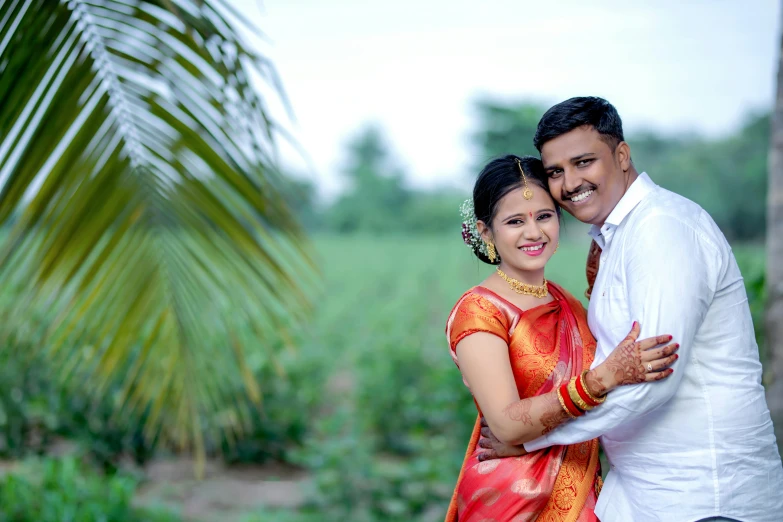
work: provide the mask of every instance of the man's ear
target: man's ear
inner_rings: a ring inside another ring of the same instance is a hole
[[[483,221],[479,220],[476,222],[477,230],[481,237],[485,242],[492,241],[492,235],[490,229]]]
[[[631,166],[631,158],[630,147],[625,141],[621,141],[617,146],[615,150],[615,154],[623,172],[627,172]]]

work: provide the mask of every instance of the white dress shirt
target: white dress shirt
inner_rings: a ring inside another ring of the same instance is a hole
[[[719,515],[747,522],[783,521],[783,470],[761,381],[762,370],[743,280],[728,242],[708,214],[696,204],[653,183],[647,174],[640,174],[601,227],[592,226],[591,235],[603,249],[588,311],[589,326],[598,341],[594,367],[602,362],[630,331],[634,319],[641,323],[641,338],[670,333],[681,346],[673,375],[659,382],[624,386],[609,393],[606,403],[524,446],[529,452],[553,445],[567,445],[599,437],[611,466],[595,512],[602,522],[657,521],[686,522]]]

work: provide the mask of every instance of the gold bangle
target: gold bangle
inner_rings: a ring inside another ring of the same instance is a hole
[[[594,396],[590,391],[586,384],[585,377],[589,370],[584,370],[580,376],[581,384],[583,389],[588,396],[594,401],[600,404],[606,400],[606,395],[599,398]]]
[[[570,418],[574,419],[577,417],[571,413],[566,406],[563,398],[560,391],[560,387],[558,387],[556,391],[557,397],[563,409]]]
[[[567,387],[568,393],[572,401],[579,408],[583,411],[589,411],[594,407],[587,404],[581,397],[578,392],[576,388],[576,381],[579,377],[573,377],[569,382]]]

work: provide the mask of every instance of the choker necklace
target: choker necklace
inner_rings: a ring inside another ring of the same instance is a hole
[[[502,279],[508,283],[512,290],[519,294],[529,295],[540,299],[549,295],[546,278],[542,285],[530,285],[517,280],[510,277],[499,268],[497,268],[497,273]]]

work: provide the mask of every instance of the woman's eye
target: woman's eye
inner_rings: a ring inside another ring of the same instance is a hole
[[[507,223],[511,225],[522,224],[523,222],[523,221],[518,219],[515,219],[510,221]]]
[[[552,217],[552,215],[548,213],[543,214],[539,215],[537,219],[540,221],[548,219]]]

